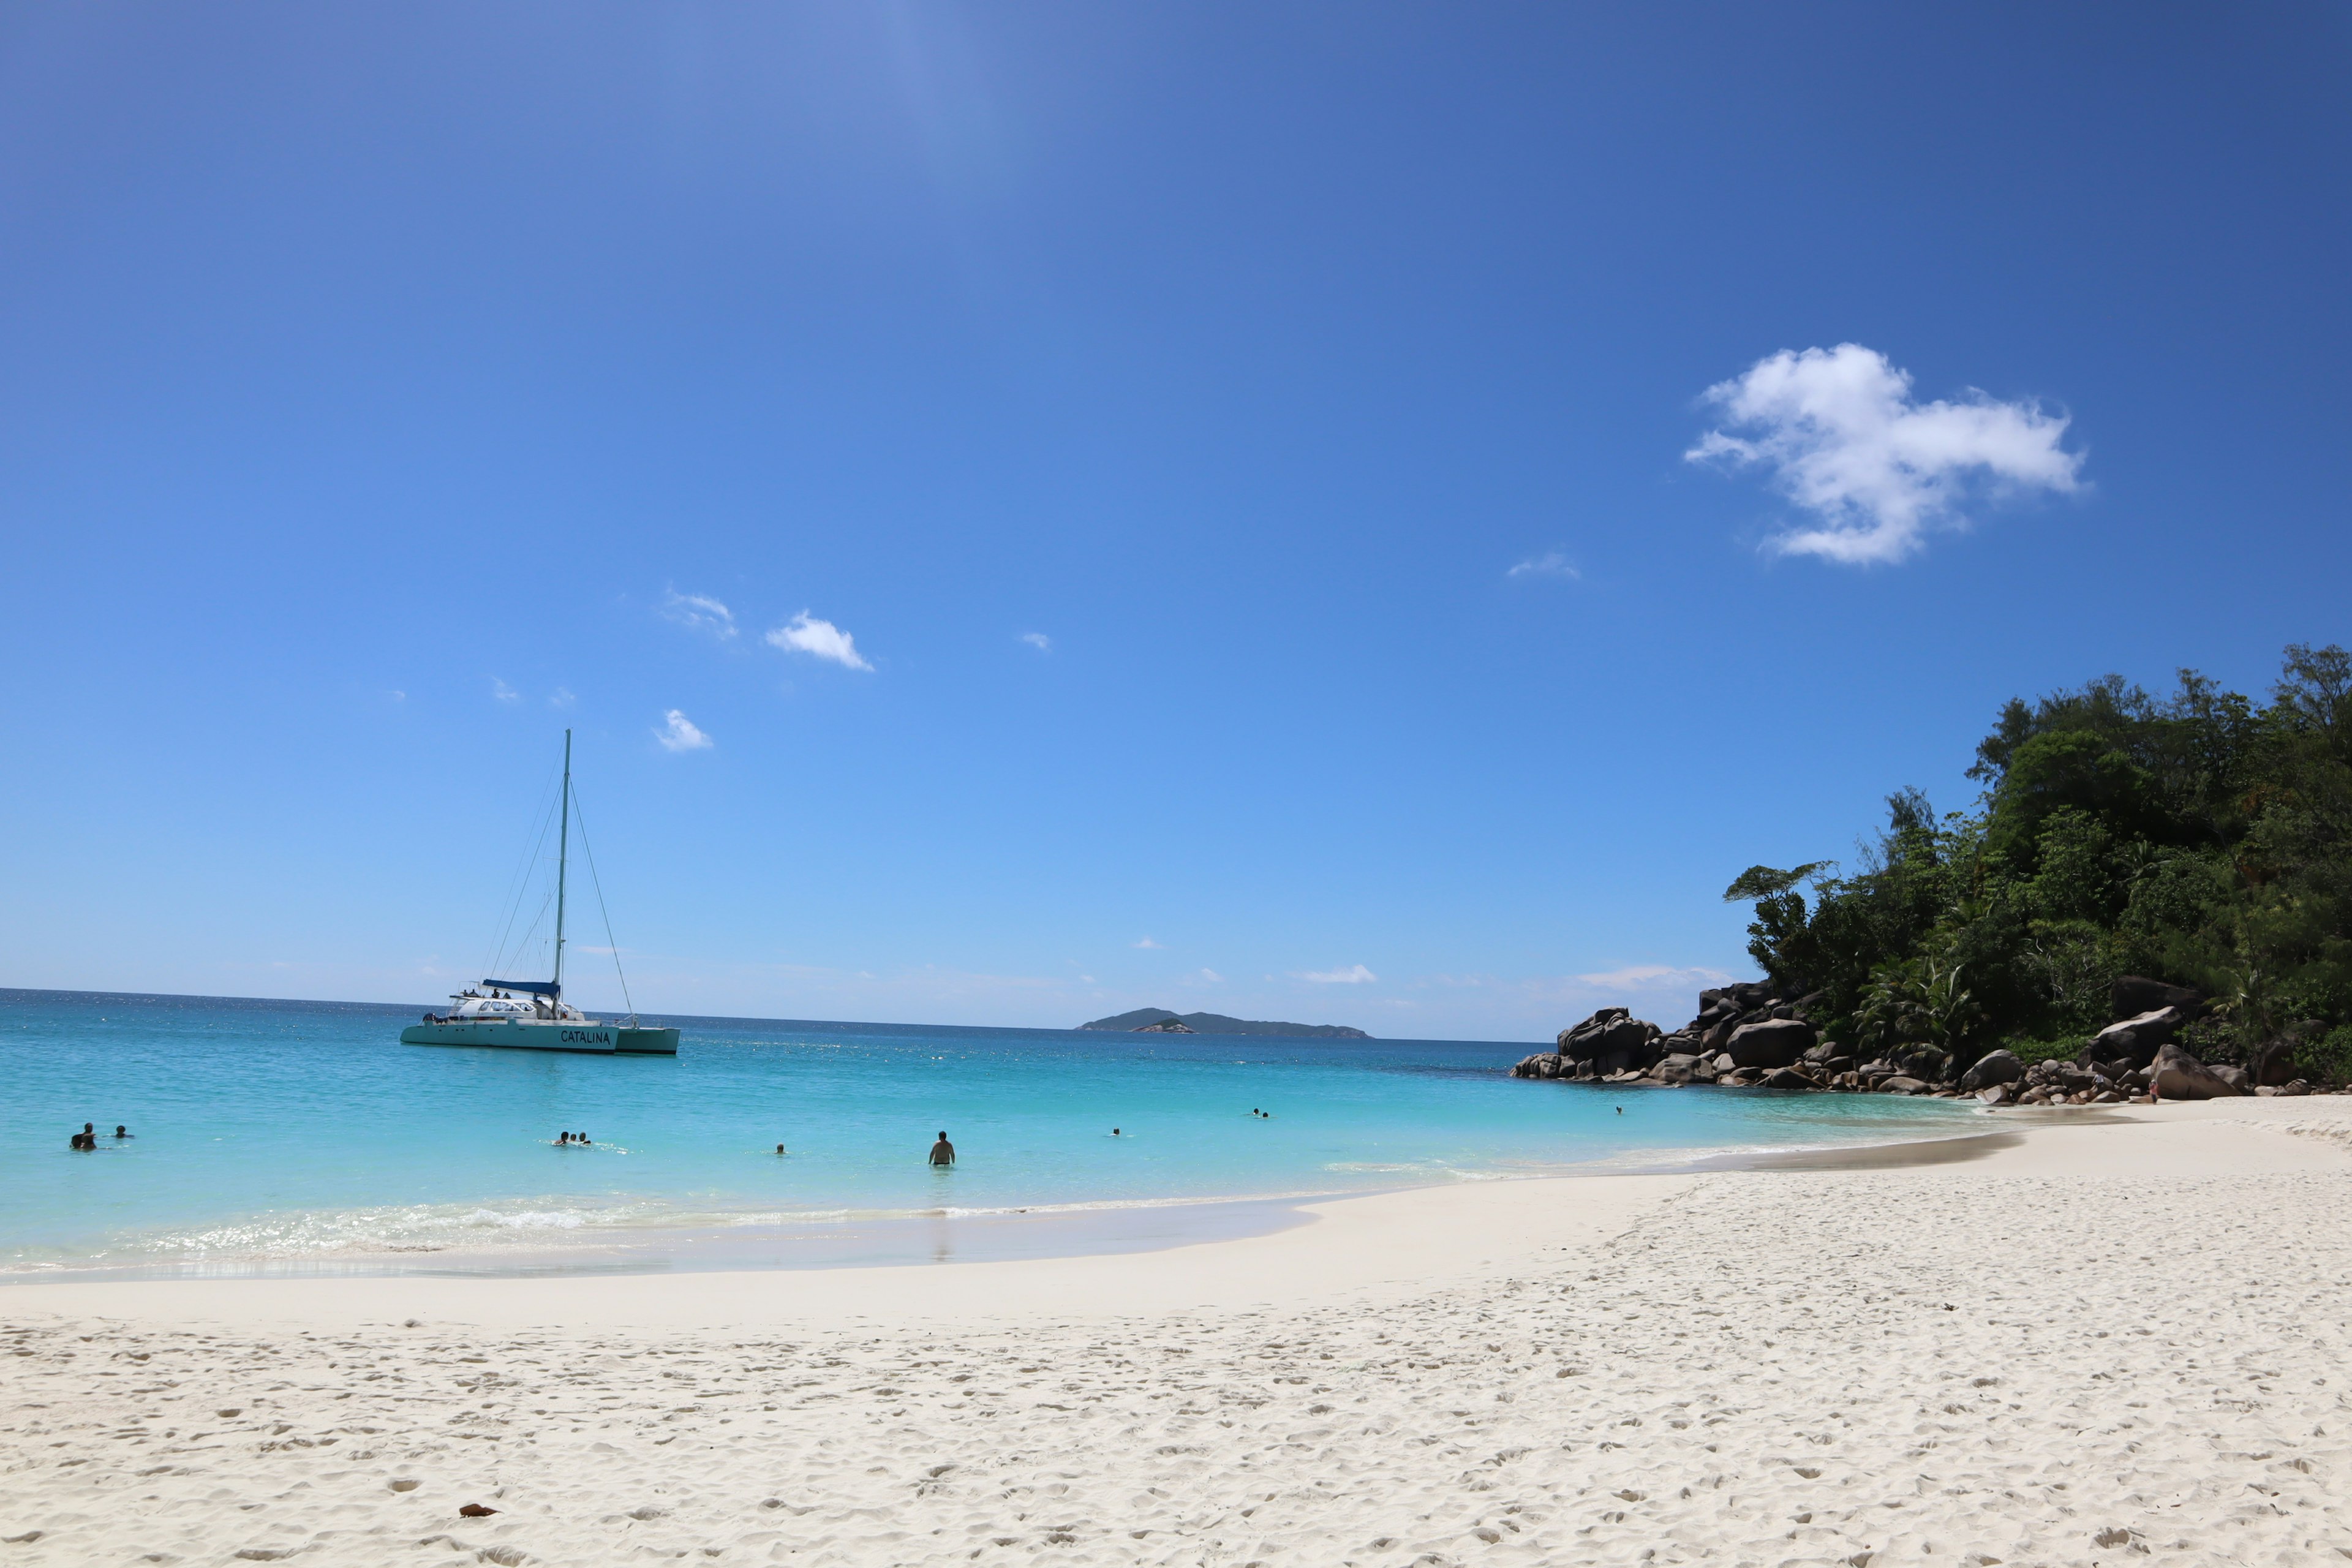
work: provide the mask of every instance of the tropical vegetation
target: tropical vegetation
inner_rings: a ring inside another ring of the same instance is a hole
[[[2160,699],[2115,675],[2002,709],[1968,774],[1983,787],[1972,810],[1938,816],[1916,788],[1890,795],[1886,827],[1863,845],[1851,871],[1832,861],[1743,872],[1725,898],[1754,904],[1748,951],[1783,996],[1806,995],[1831,1036],[1868,1053],[1929,1047],[1970,1058],[2000,1045],[2032,1058],[2072,1054],[2110,1017],[2110,985],[2118,975],[2140,975],[2201,989],[2215,1004],[2192,1037],[2206,1057],[2238,1061],[2272,1042],[2288,1041],[2307,1077],[2338,1082],[2352,1073],[2352,654],[2295,644],[2286,649],[2279,679],[2261,704],[2188,669]]]

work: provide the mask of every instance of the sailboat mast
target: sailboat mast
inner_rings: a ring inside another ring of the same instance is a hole
[[[568,727],[565,732],[564,760],[562,790],[562,822],[559,843],[559,881],[556,915],[553,982],[560,998],[563,963],[564,937],[565,886],[568,866],[568,822],[570,797],[570,770],[572,731]]]

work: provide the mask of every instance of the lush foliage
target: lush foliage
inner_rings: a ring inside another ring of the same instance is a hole
[[[1985,786],[1975,811],[1938,816],[1916,789],[1889,797],[1889,821],[1848,875],[1833,863],[1748,869],[1725,896],[1755,904],[1749,952],[1784,995],[1819,994],[1815,1010],[1836,1037],[1868,1049],[1926,1044],[1971,1056],[1995,1044],[2078,1040],[2107,1021],[2111,980],[2127,973],[2198,986],[2217,999],[2216,1022],[2199,1029],[2204,1049],[2225,1056],[2286,1037],[2316,1071],[2352,1075],[2352,655],[2294,645],[2265,706],[2184,670],[2176,692],[2160,700],[2113,676],[2032,702],[2012,699],[1979,746],[1970,775]]]

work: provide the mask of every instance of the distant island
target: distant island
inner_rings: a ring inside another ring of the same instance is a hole
[[[1163,1008],[1144,1008],[1080,1025],[1082,1030],[1292,1037],[1327,1038],[1370,1039],[1369,1033],[1350,1026],[1246,1020],[1206,1012],[1179,1015]]]

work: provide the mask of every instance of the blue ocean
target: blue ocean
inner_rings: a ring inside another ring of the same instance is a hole
[[[778,1266],[1130,1248],[1283,1223],[1285,1199],[1464,1181],[1666,1168],[1719,1156],[1961,1135],[1982,1125],[1948,1102],[1744,1090],[1613,1090],[1507,1079],[1528,1043],[1315,1040],[670,1017],[685,1032],[678,1058],[634,1059],[399,1045],[419,1006],[0,990],[0,1276]],[[944,1130],[960,1154],[953,1170],[932,1170],[925,1154]],[[100,1133],[96,1153],[68,1147],[86,1121]],[[587,1146],[559,1146],[565,1131],[586,1132]]]

